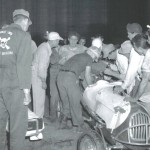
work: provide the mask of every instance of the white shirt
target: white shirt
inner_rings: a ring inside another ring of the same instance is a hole
[[[117,52],[116,64],[118,68],[118,69],[121,74],[126,74],[128,67],[128,58],[127,57],[123,55],[118,53],[118,50]]]
[[[139,74],[141,73],[141,68],[144,58],[144,56],[139,55],[134,49],[133,47],[130,54],[129,64],[125,79],[122,85],[123,90],[124,89],[128,89],[132,84],[132,88],[134,86],[135,78]],[[131,88],[129,92],[132,90]]]

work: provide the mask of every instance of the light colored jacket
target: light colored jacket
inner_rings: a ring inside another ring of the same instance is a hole
[[[50,59],[50,55],[51,57],[52,52],[51,48],[48,42],[45,42],[43,43],[38,47],[36,53],[35,51],[34,59],[32,65],[32,70],[36,72],[39,78],[40,77],[42,79],[46,80],[47,74],[47,70],[49,65]]]

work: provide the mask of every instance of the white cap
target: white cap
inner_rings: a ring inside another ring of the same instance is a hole
[[[98,48],[102,48],[102,40],[99,38],[95,38],[94,40],[93,38],[92,45],[93,46]]]
[[[60,35],[56,32],[50,32],[48,35],[48,40],[63,40],[62,36],[61,38]]]

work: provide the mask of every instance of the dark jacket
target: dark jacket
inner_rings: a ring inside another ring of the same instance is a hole
[[[11,25],[4,29],[0,30],[0,88],[9,87],[18,87],[21,89],[30,89],[31,85],[31,68],[32,58],[31,41],[31,37],[28,32],[23,31],[19,25],[15,24],[11,24]]]

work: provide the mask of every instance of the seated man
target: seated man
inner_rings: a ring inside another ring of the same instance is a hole
[[[59,92],[62,103],[62,113],[64,117],[62,118],[60,127],[62,129],[67,128],[67,120],[71,113],[71,115],[74,127],[75,126],[76,126],[78,131],[82,131],[84,122],[82,116],[82,111],[80,103],[80,101],[82,98],[82,91],[80,90],[79,81],[79,77],[81,73],[85,70],[85,78],[88,85],[92,84],[91,67],[93,61],[98,61],[98,59],[100,56],[100,54],[102,46],[102,42],[101,38],[96,38],[95,41],[99,42],[98,46],[96,47],[91,47],[85,52],[87,53],[78,54],[69,59],[64,65],[61,69],[58,75],[57,82]]]

